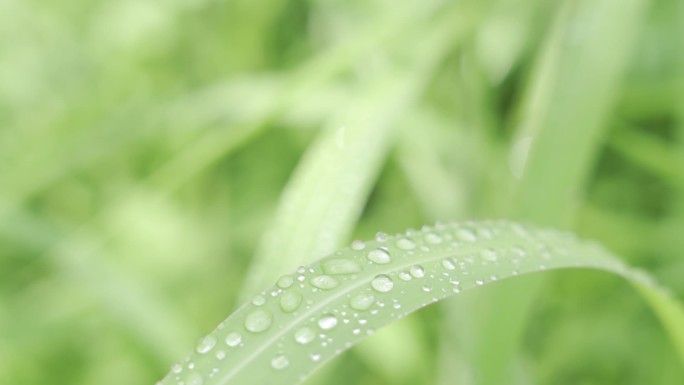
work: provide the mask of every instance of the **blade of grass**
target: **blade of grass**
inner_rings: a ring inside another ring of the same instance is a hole
[[[603,248],[593,243],[582,241],[569,234],[535,228],[505,221],[487,221],[458,224],[440,224],[392,237],[384,237],[343,249],[309,266],[298,269],[296,273],[284,276],[273,286],[233,313],[210,334],[199,340],[196,351],[174,367],[162,381],[162,385],[195,384],[212,385],[269,383],[294,384],[302,382],[317,368],[378,329],[398,320],[420,308],[465,290],[469,290],[498,280],[552,269],[573,268],[590,268],[603,270],[622,276],[635,285],[660,317],[680,353],[684,353],[682,335],[684,328],[684,310],[665,290],[658,286],[643,272],[632,270]]]
[[[571,219],[571,213],[603,135],[605,121],[614,101],[621,76],[629,59],[634,36],[640,25],[647,1],[639,0],[606,0],[602,1],[569,1],[562,4],[557,18],[540,54],[527,96],[523,102],[517,131],[518,139],[530,136],[534,138],[512,208],[514,217],[549,225],[567,225]],[[474,304],[469,308],[478,316],[478,343],[472,359],[477,384],[491,385],[503,383],[512,369],[513,358],[530,308],[543,283],[541,277],[517,283],[505,292],[493,291],[475,301],[490,304],[494,315]],[[498,322],[502,315],[496,310],[510,308],[506,315],[506,328],[501,328]],[[611,51],[610,57],[602,54]]]

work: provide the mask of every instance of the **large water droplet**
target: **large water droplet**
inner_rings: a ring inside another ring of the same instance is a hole
[[[389,253],[384,249],[383,248],[379,248],[372,251],[367,254],[367,258],[368,260],[377,264],[387,264],[391,262],[391,257]]]
[[[415,248],[415,243],[411,240],[407,238],[399,238],[401,239],[397,240],[396,244],[399,249],[406,250],[411,250]]]
[[[372,280],[371,285],[373,289],[379,292],[383,293],[391,291],[393,288],[394,284],[391,278],[386,275],[382,274],[377,276]]]
[[[256,333],[262,332],[266,330],[271,326],[273,317],[271,313],[265,310],[260,309],[251,312],[246,317],[244,325],[247,330],[251,332]]]
[[[341,259],[333,259],[327,260],[322,263],[322,268],[325,273],[333,275],[350,274],[358,273],[362,270],[360,265],[354,261],[340,258]]]
[[[205,354],[212,350],[216,344],[217,340],[215,336],[211,335],[207,335],[199,340],[198,344],[196,346],[196,352],[200,354]]]
[[[294,280],[292,276],[286,275],[281,277],[280,277],[277,282],[277,286],[280,288],[285,289],[291,287],[294,282]]]
[[[296,342],[302,345],[305,345],[309,343],[314,339],[316,335],[314,330],[308,327],[303,327],[296,331],[294,335],[294,338]]]
[[[332,277],[328,275],[320,275],[315,277],[311,280],[311,284],[315,287],[326,290],[333,289],[339,285],[339,281]]]
[[[283,311],[289,313],[295,311],[300,305],[302,300],[302,296],[299,292],[293,291],[288,291],[281,296],[280,301],[280,306]]]
[[[414,265],[409,268],[410,275],[416,278],[423,278],[425,275],[425,271],[423,267],[419,265]]]
[[[370,294],[361,293],[351,298],[350,303],[350,307],[356,310],[362,311],[366,310],[372,306],[375,301],[375,297]]]
[[[271,365],[274,369],[278,370],[281,370],[285,368],[289,365],[289,361],[284,355],[280,355],[276,357],[271,361]]]
[[[329,330],[333,328],[337,325],[338,321],[336,317],[332,315],[325,315],[319,319],[318,324],[321,329],[325,330]]]
[[[226,336],[225,341],[226,345],[230,346],[231,347],[235,347],[239,345],[242,341],[242,337],[240,333],[236,332],[231,332]]]

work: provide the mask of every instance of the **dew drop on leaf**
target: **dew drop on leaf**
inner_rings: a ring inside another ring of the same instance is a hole
[[[265,310],[260,309],[251,312],[246,317],[244,326],[247,330],[251,332],[256,333],[262,332],[266,330],[271,326],[273,317],[271,313]]]
[[[366,246],[364,242],[360,240],[354,240],[351,244],[351,249],[357,251],[359,251],[365,249]]]
[[[274,369],[279,370],[285,369],[289,365],[289,361],[284,355],[280,355],[276,357],[271,361],[271,365]]]
[[[261,306],[265,304],[266,300],[264,296],[260,294],[258,294],[251,301],[254,306]]]
[[[226,345],[230,347],[235,347],[239,345],[242,341],[242,337],[240,333],[236,332],[231,332],[226,336],[225,341]]]
[[[419,265],[414,265],[409,268],[410,275],[415,278],[423,278],[425,275],[425,271],[423,267]]]
[[[288,291],[281,296],[280,301],[280,307],[284,312],[289,313],[295,311],[300,305],[302,300],[302,296],[299,292],[295,291]]]
[[[293,285],[294,281],[293,277],[288,275],[287,275],[280,277],[277,282],[277,286],[282,289],[285,289],[290,287]]]
[[[397,240],[396,244],[399,249],[406,250],[411,250],[415,248],[415,243],[411,240],[407,238],[399,238],[401,239]]]
[[[371,285],[373,289],[379,292],[383,293],[391,291],[393,288],[394,284],[391,278],[386,275],[382,274],[377,276],[372,280]]]
[[[350,307],[356,310],[363,311],[368,309],[372,306],[375,301],[375,297],[370,294],[361,293],[351,298],[350,303]]]
[[[314,339],[316,334],[315,334],[314,330],[308,327],[303,327],[301,328],[295,332],[294,337],[295,341],[301,345],[305,345],[309,343]]]
[[[328,275],[321,275],[314,277],[311,281],[311,285],[320,289],[329,290],[334,288],[339,285],[339,281],[332,277]]]
[[[389,252],[382,248],[380,248],[369,252],[367,255],[367,259],[372,262],[378,264],[387,264],[391,262],[391,257],[389,253]]]
[[[325,315],[319,319],[318,324],[321,329],[325,330],[329,330],[333,328],[337,325],[338,321],[336,317],[332,315]]]
[[[198,354],[205,354],[209,352],[213,349],[217,342],[217,338],[212,335],[208,335],[199,340],[199,341],[195,349]]]

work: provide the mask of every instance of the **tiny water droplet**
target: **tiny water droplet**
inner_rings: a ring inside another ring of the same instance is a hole
[[[423,267],[419,265],[414,265],[409,268],[409,270],[410,274],[415,278],[423,278],[425,275],[425,271]]]
[[[302,296],[299,292],[295,291],[288,291],[281,296],[280,301],[280,307],[284,312],[289,313],[295,311],[300,305],[302,300]]]
[[[322,268],[325,273],[333,275],[352,274],[357,273],[363,271],[360,265],[354,261],[340,258],[341,259],[333,259],[327,260],[322,263]]]
[[[415,248],[415,243],[411,240],[407,238],[399,238],[401,239],[397,240],[396,245],[399,249],[406,250],[411,250]]]
[[[351,298],[350,303],[350,307],[356,310],[363,311],[368,309],[372,306],[375,301],[374,295],[361,293]]]
[[[386,242],[388,238],[388,236],[386,233],[382,232],[378,232],[375,237],[376,241],[381,242]]]
[[[254,306],[261,306],[265,304],[266,300],[266,299],[263,295],[259,294],[258,294],[251,301]]]
[[[284,355],[280,355],[276,357],[271,361],[271,365],[274,369],[279,370],[285,369],[289,365],[289,361]]]
[[[182,372],[183,368],[181,364],[177,363],[172,366],[171,371],[176,374],[178,374]]]
[[[333,328],[337,325],[338,321],[336,317],[328,314],[329,315],[325,315],[319,319],[318,324],[321,329],[325,330],[329,330]]]
[[[422,287],[422,291],[427,292],[425,293],[430,292],[432,291],[432,287],[428,285],[423,285]]]
[[[413,278],[412,277],[409,273],[405,271],[400,271],[398,275],[401,280],[405,281],[409,281]]]
[[[391,262],[391,257],[389,253],[389,252],[382,248],[380,248],[369,252],[367,255],[368,260],[377,264],[387,264]]]
[[[454,270],[456,267],[452,261],[452,260],[447,258],[442,261],[442,266],[447,270]]]
[[[360,240],[354,240],[351,244],[351,249],[357,251],[359,251],[365,249],[366,246],[364,242]]]
[[[373,289],[379,292],[383,293],[391,291],[393,288],[394,284],[391,278],[386,275],[382,274],[377,276],[372,280],[371,285]]]
[[[305,345],[309,343],[314,339],[316,335],[314,330],[308,327],[303,327],[301,328],[295,332],[294,337],[295,341],[301,345]]]
[[[481,252],[481,257],[486,261],[493,262],[497,261],[498,257],[496,252],[492,249],[486,249]]]
[[[198,354],[205,354],[212,350],[216,344],[217,342],[217,338],[212,335],[207,335],[199,340],[198,344],[196,345],[196,349],[195,349]]]
[[[249,331],[255,333],[263,332],[268,329],[271,325],[273,317],[271,313],[265,310],[260,309],[251,312],[247,316],[245,320],[245,328]]]
[[[230,332],[225,338],[225,343],[230,347],[235,347],[239,345],[242,341],[242,335],[237,332]]]
[[[314,277],[311,281],[311,285],[320,289],[329,290],[334,288],[339,285],[339,281],[332,277],[328,275],[321,275]]]
[[[484,280],[480,279],[476,279],[478,280],[475,280],[475,284],[479,286],[483,285],[485,283]]]
[[[310,357],[312,360],[312,361],[316,362],[320,360],[321,356],[320,354],[311,354]]]
[[[288,275],[287,275],[280,277],[277,282],[277,286],[283,289],[289,288],[293,285],[294,281],[293,277]]]
[[[226,353],[222,350],[218,350],[216,354],[216,358],[219,360],[221,360],[225,359],[226,355]]]

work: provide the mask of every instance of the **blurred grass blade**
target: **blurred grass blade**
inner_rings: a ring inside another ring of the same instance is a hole
[[[398,320],[420,308],[455,294],[499,280],[535,272],[565,268],[591,268],[605,270],[624,277],[645,291],[645,297],[656,310],[677,344],[682,343],[681,332],[684,328],[684,313],[682,307],[643,273],[629,269],[617,258],[596,244],[582,241],[569,234],[526,226],[504,221],[488,221],[459,224],[443,224],[391,237],[384,236],[369,242],[358,242],[290,275],[281,276],[276,285],[256,296],[224,321],[210,334],[200,339],[193,354],[174,366],[169,374],[160,382],[164,385],[195,384],[211,385],[280,383],[284,385],[300,383],[323,364],[380,328]]]
[[[513,217],[541,224],[567,227],[572,219],[570,213],[576,202],[604,135],[606,119],[615,101],[616,93],[647,4],[647,0],[583,0],[562,2],[551,33],[545,41],[525,99],[520,110],[516,142],[531,137],[532,144],[525,161],[521,179],[511,209]],[[515,352],[529,311],[543,281],[541,277],[515,283],[506,291],[494,291],[476,297],[469,308],[477,317],[478,343],[471,357],[476,384],[493,385],[504,383],[512,368]],[[508,307],[506,328],[501,328],[498,322]],[[489,303],[494,314],[478,306],[477,303]]]
[[[475,23],[459,23],[462,7],[452,7],[429,29],[426,40],[421,30],[421,44],[414,38],[408,50],[404,47],[389,51],[385,59],[388,63],[373,71],[372,80],[366,81],[357,93],[364,96],[354,99],[342,114],[333,118],[326,129],[304,156],[283,195],[273,224],[265,236],[256,254],[253,267],[248,276],[244,292],[251,294],[286,270],[330,252],[348,238],[365,204],[387,152],[394,140],[398,120],[406,110],[410,109],[421,94],[435,67],[449,48],[469,31]]]

